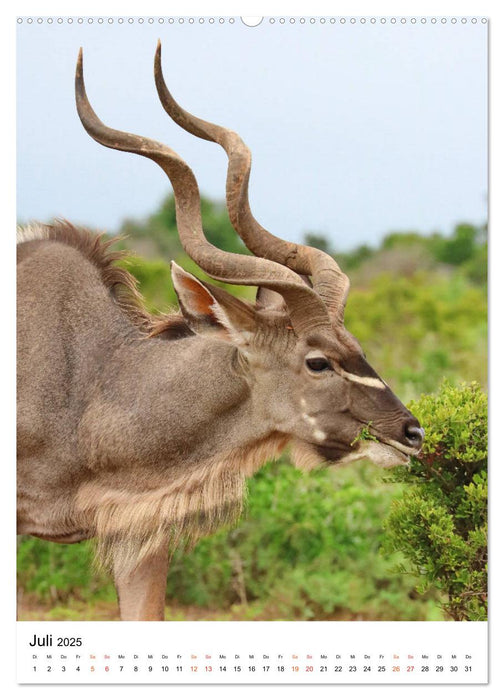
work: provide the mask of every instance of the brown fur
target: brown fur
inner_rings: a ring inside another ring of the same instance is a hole
[[[111,237],[104,233],[98,234],[85,228],[76,226],[65,220],[57,220],[51,225],[36,223],[18,231],[18,243],[25,243],[31,241],[55,241],[71,246],[77,250],[98,269],[104,286],[110,290],[115,301],[136,327],[149,336],[162,336],[167,339],[184,337],[192,333],[180,313],[154,315],[148,312],[144,304],[143,298],[138,289],[138,282],[128,270],[116,264],[131,254],[126,250],[112,250],[113,245],[125,238],[121,236]]]
[[[222,524],[235,522],[241,513],[246,477],[251,475],[267,460],[277,455],[286,442],[285,436],[275,435],[257,444],[208,461],[165,486],[144,491],[112,488],[102,481],[85,482],[78,490],[69,529],[73,532],[81,521],[86,523],[87,531],[97,538],[96,561],[99,566],[109,569],[113,566],[116,574],[122,574],[162,547],[168,546],[171,551],[182,542],[193,544],[200,536],[208,534]],[[18,242],[56,241],[73,247],[97,268],[104,286],[111,290],[114,300],[134,325],[150,338],[180,339],[194,334],[180,314],[153,315],[146,311],[136,278],[116,263],[128,255],[128,251],[113,251],[110,247],[121,238],[101,235],[60,220],[51,225],[35,224],[18,232]]]

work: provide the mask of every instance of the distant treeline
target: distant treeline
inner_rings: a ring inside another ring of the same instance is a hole
[[[398,272],[403,274],[408,271],[408,265],[404,263],[404,257],[410,257],[410,268],[412,260],[416,262],[415,270],[420,266],[430,268],[436,265],[444,265],[463,269],[469,278],[477,284],[485,284],[487,279],[487,226],[461,222],[453,230],[444,234],[437,232],[427,235],[412,231],[390,233],[385,235],[380,245],[375,247],[366,244],[360,245],[348,253],[336,249],[327,234],[311,232],[304,233],[304,242],[335,256],[343,269],[351,272],[376,259],[385,260],[386,267],[399,267]],[[127,236],[128,242],[141,255],[151,259],[160,257],[170,260],[179,258],[184,255],[177,231],[174,198],[169,194],[155,213],[141,220],[126,219],[118,234]],[[233,229],[224,203],[217,203],[203,197],[201,205],[203,225],[206,236],[213,245],[228,251],[246,253],[244,245]]]

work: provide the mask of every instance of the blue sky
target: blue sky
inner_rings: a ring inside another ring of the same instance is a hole
[[[407,23],[329,22],[270,23],[268,17],[256,28],[245,27],[240,20],[219,22],[152,22],[91,22],[19,24],[17,46],[18,218],[23,221],[59,216],[113,233],[125,217],[142,217],[152,212],[171,189],[165,174],[149,160],[101,148],[84,131],[74,110],[73,75],[79,45],[84,47],[84,70],[89,97],[100,118],[108,125],[154,138],[172,146],[194,169],[202,192],[215,199],[224,199],[226,156],[218,146],[192,137],[171,122],[159,104],[151,74],[157,38],[162,38],[164,75],[176,99],[194,114],[237,130],[252,150],[251,203],[255,215],[264,226],[281,237],[299,241],[307,230],[324,234],[342,251],[362,243],[376,244],[389,231],[449,232],[458,221],[483,222],[487,215],[487,25],[482,23]]]

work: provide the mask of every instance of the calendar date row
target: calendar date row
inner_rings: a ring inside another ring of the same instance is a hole
[[[173,666],[163,665],[158,666],[150,665],[145,666],[120,664],[116,665],[81,664],[75,665],[32,665],[32,672],[49,673],[81,672],[88,673],[122,673],[126,672],[143,673],[188,673],[192,674],[223,673],[331,673],[431,673],[472,673],[472,666],[468,665],[374,665],[289,665],[285,664],[281,665],[177,665]]]

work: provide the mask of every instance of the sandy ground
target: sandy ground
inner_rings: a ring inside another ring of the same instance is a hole
[[[70,621],[74,620],[89,621],[119,621],[119,612],[117,602],[100,600],[96,601],[84,601],[76,599],[69,600],[64,603],[43,603],[30,594],[22,594],[18,596],[17,617],[18,621]],[[280,615],[277,607],[272,604],[270,608],[251,605],[236,604],[225,610],[204,608],[196,606],[185,606],[177,603],[165,605],[165,620],[180,621],[188,620],[193,621],[203,620],[232,621],[263,620],[291,620],[296,618],[291,617],[287,618]],[[349,615],[347,611],[341,611],[339,615],[324,616],[319,619],[348,620],[363,620],[362,616]]]
[[[112,621],[119,620],[119,613],[117,601],[90,601],[70,600],[63,604],[42,603],[35,598],[25,594],[18,599],[17,616],[18,621],[65,621],[72,620],[95,621]],[[165,619],[175,621],[194,620],[270,620],[279,619],[278,615],[269,614],[263,610],[259,612],[253,608],[245,605],[235,605],[226,610],[201,608],[197,606],[169,605],[168,603],[165,607]]]

